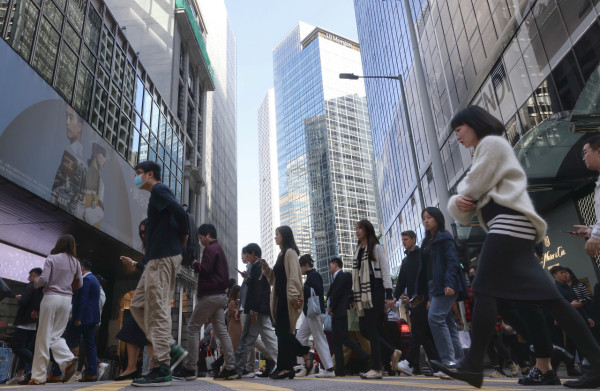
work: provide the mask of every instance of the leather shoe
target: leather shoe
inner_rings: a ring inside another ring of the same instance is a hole
[[[81,382],[96,382],[98,380],[98,376],[87,375],[87,373],[83,378],[78,381]]]
[[[296,376],[295,375],[294,371],[290,370],[287,371],[283,370],[282,371],[276,372],[270,375],[270,378],[273,379],[283,379],[287,378],[292,379]]]
[[[570,381],[566,381],[562,384],[566,387],[571,388],[584,388],[584,389],[600,387],[600,372],[589,372],[585,374],[582,378],[576,380]]]
[[[61,377],[58,375],[49,374],[46,378],[46,383],[57,383],[61,381]]]
[[[122,375],[118,376],[113,380],[117,381],[128,380],[132,380],[139,377],[139,373],[137,370],[126,375]]]
[[[536,367],[534,367],[527,376],[525,376],[519,379],[518,384],[525,385],[539,386],[540,385],[561,385],[561,381],[553,370],[550,370],[544,373],[540,372],[542,371]]]
[[[62,382],[64,383],[68,381],[74,374],[76,370],[77,362],[79,360],[75,356],[65,368],[63,372],[63,377]]]
[[[483,371],[476,372],[466,368],[462,367],[460,362],[451,366],[447,366],[436,360],[431,360],[430,363],[434,370],[439,371],[455,379],[460,380],[466,382],[474,387],[481,388],[483,383]]]

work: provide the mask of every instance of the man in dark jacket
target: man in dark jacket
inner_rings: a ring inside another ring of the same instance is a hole
[[[227,305],[227,297],[226,293],[229,277],[228,264],[223,250],[217,239],[216,228],[211,224],[202,224],[198,229],[198,234],[201,243],[204,247],[200,263],[196,259],[192,263],[192,267],[198,274],[197,301],[186,328],[187,338],[187,349],[189,353],[182,366],[175,371],[173,376],[180,379],[193,380],[197,377],[196,373],[199,356],[199,346],[200,330],[209,317],[215,332],[221,343],[221,348],[224,358],[224,368],[219,374],[215,374],[215,378],[222,378],[227,380],[237,378],[235,370],[235,361],[232,343],[225,324],[224,310]]]
[[[416,244],[416,235],[414,231],[403,231],[401,236],[406,256],[402,262],[394,295],[395,300],[391,303],[388,303],[388,307],[398,300],[402,300],[403,304],[410,308],[411,332],[411,337],[408,351],[405,359],[398,364],[398,368],[391,368],[394,370],[399,370],[406,374],[411,375],[419,373],[420,351],[420,346],[423,346],[427,355],[431,359],[437,359],[438,355],[430,335],[427,313],[427,297],[423,297],[422,301],[411,307],[410,300],[415,294],[416,282],[419,266],[421,259],[421,250]]]
[[[100,284],[97,278],[91,272],[91,265],[89,261],[85,260],[80,261],[82,271],[83,285],[81,289],[76,290],[73,294],[72,318],[78,337],[82,337],[83,341],[80,347],[80,358],[85,355],[87,359],[87,364],[86,375],[79,381],[86,382],[93,382],[98,380],[97,359],[96,334],[96,327],[100,322]]]
[[[261,248],[255,243],[250,243],[245,248],[246,258],[251,265],[248,278],[248,285],[244,307],[245,318],[242,327],[242,333],[237,350],[235,354],[235,361],[237,373],[244,377],[252,377],[253,369],[247,366],[247,361],[248,353],[254,349],[254,345],[259,335],[260,335],[265,347],[263,353],[266,357],[266,359],[271,361],[270,367],[274,368],[273,364],[277,358],[277,338],[271,322],[270,313],[270,293],[271,289],[266,277],[263,276],[262,269],[259,261],[262,254]],[[266,375],[270,374],[267,368]]]
[[[7,384],[27,384],[31,376],[24,375],[25,372],[30,373],[33,356],[33,349],[35,340],[37,325],[37,321],[41,302],[43,295],[42,288],[34,289],[34,282],[42,273],[42,268],[35,268],[30,270],[28,278],[29,283],[26,286],[23,294],[15,297],[18,301],[18,310],[14,324],[15,328],[13,338],[10,345],[15,355],[20,358],[16,376],[8,381]]]
[[[352,279],[351,274],[343,271],[343,263],[341,259],[336,257],[329,260],[329,270],[333,277],[333,281],[330,285],[327,295],[328,305],[327,312],[332,318],[332,341],[335,359],[335,372],[336,376],[345,376],[343,346],[344,345],[357,353],[361,360],[368,360],[369,354],[363,350],[358,342],[350,339],[348,332],[348,319],[347,312],[349,301],[352,296]]]

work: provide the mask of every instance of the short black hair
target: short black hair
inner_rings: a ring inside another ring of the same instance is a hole
[[[307,266],[313,269],[314,261],[310,254],[305,254],[301,256],[300,255],[299,262],[300,266]]]
[[[229,278],[228,283],[228,289],[232,289],[235,286],[237,282],[235,278]]]
[[[85,259],[81,259],[80,262],[81,265],[83,269],[90,271],[91,271],[92,267],[91,262]]]
[[[34,268],[29,271],[29,275],[30,274],[32,273],[38,275],[36,276],[40,276],[43,272],[43,270],[41,268],[37,267],[38,268]]]
[[[589,144],[591,149],[594,150],[596,150],[600,148],[600,135],[596,134],[585,140],[584,145],[587,144]]]
[[[156,180],[161,181],[161,169],[160,165],[153,161],[148,160],[148,161],[141,162],[137,164],[134,168],[136,170],[141,169],[144,173],[152,172],[153,176]]]
[[[550,269],[550,273],[553,275],[554,275],[559,272],[564,270],[568,270],[564,267],[559,265],[555,265]]]
[[[416,238],[416,234],[415,232],[411,230],[409,230],[401,232],[401,236],[407,236],[412,239],[414,239]]]
[[[338,257],[334,257],[335,258],[331,258],[329,261],[330,265],[332,263],[338,264],[337,265],[341,270],[343,267],[343,261]]]
[[[210,234],[212,239],[217,239],[217,233],[216,228],[215,226],[211,224],[206,223],[201,225],[198,228],[198,234],[203,236],[207,236],[207,234]]]
[[[451,127],[454,131],[459,125],[467,125],[473,129],[480,140],[486,136],[491,135],[495,135],[502,136],[506,131],[503,123],[487,111],[479,106],[474,105],[466,108],[455,114],[451,121]]]
[[[255,256],[260,259],[262,255],[262,251],[259,245],[255,243],[249,243],[248,245],[244,247],[244,250],[246,254],[250,254]]]
[[[241,250],[242,254],[246,254],[248,253],[246,249],[246,246],[245,246],[243,247],[242,248],[242,252]]]

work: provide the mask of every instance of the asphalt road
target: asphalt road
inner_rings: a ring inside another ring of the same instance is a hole
[[[385,377],[381,380],[363,380],[358,377],[351,377],[329,379],[303,378],[297,378],[292,380],[250,379],[226,381],[221,380],[217,381],[210,378],[202,378],[194,381],[174,380],[170,387],[161,387],[161,389],[171,390],[244,391],[314,391],[318,390],[335,391],[352,391],[375,390],[382,391],[415,390],[476,390],[465,383],[454,380],[442,380],[438,378],[422,376],[399,376]],[[97,391],[138,390],[142,388],[130,386],[130,381],[115,382],[111,381],[93,383],[82,383],[50,384],[43,386],[12,386],[0,385],[0,391],[11,389],[34,389],[42,391],[57,391],[74,390]],[[550,390],[567,390],[561,386],[535,387],[518,386],[516,378],[495,379],[487,378],[484,382],[484,390],[525,390],[529,391]]]

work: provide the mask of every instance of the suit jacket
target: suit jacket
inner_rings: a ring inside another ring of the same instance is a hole
[[[347,312],[349,301],[352,296],[352,277],[350,273],[342,271],[340,271],[336,276],[334,280],[331,284],[327,295],[329,302],[329,307],[333,313],[333,317],[336,318],[347,317]]]
[[[73,295],[72,310],[72,321],[80,321],[82,325],[89,324],[96,324],[100,323],[100,310],[99,306],[100,300],[100,285],[98,280],[92,273],[88,273],[83,279],[83,284],[82,288],[75,291]]]

